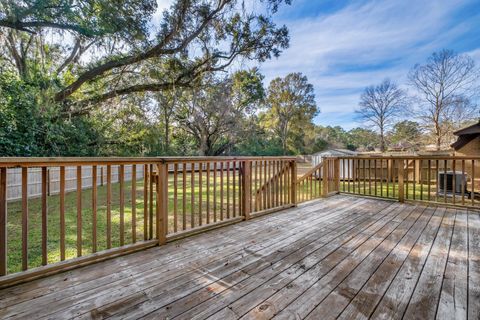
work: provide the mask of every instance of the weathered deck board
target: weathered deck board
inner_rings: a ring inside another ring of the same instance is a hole
[[[480,219],[478,212],[359,198],[342,195],[303,204],[298,207],[191,237],[165,245],[6,289],[0,290],[0,318],[58,318],[177,319],[285,319],[369,319],[438,319],[478,319],[480,314]]]

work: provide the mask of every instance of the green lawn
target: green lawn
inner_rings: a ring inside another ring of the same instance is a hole
[[[201,215],[199,206],[200,188],[198,172],[195,177],[193,192],[193,215],[192,211],[192,198],[191,175],[187,172],[184,196],[182,175],[178,174],[177,191],[177,231],[182,231],[185,227],[188,231],[192,226],[192,217],[194,226],[198,226],[201,218],[203,224],[206,224],[208,213],[211,224],[215,219],[214,215],[213,172],[210,177],[210,209],[207,214],[207,175],[203,171],[202,182],[202,210]],[[22,211],[21,201],[8,202],[7,235],[8,273],[20,272],[22,261]],[[28,264],[29,268],[41,266],[41,198],[29,199],[28,236]],[[239,190],[239,181],[237,172],[234,187],[232,174],[227,188],[226,174],[224,174],[223,189],[223,203],[221,199],[221,180],[217,174],[216,203],[216,217],[218,222],[223,214],[223,219],[240,215]],[[48,263],[60,262],[60,224],[59,195],[48,196],[48,234],[47,238],[48,258]],[[66,243],[66,259],[76,257],[77,235],[77,192],[66,193],[65,205]],[[92,189],[84,189],[82,193],[82,255],[86,255],[92,252]],[[105,186],[98,186],[97,195],[97,252],[107,248],[106,229],[107,225],[106,210],[107,191]],[[112,188],[111,222],[112,226],[112,247],[118,247],[120,243],[120,224],[119,183],[113,183]],[[124,209],[124,230],[125,244],[132,243],[132,219],[131,182],[125,182],[124,187],[125,204]],[[136,226],[137,242],[144,239],[144,219],[143,180],[138,180],[136,190]],[[169,233],[174,233],[174,188],[173,175],[169,175],[169,212],[168,223]],[[257,187],[263,182],[263,177],[258,176]],[[251,188],[255,189],[255,180]],[[185,196],[185,210],[183,198]],[[185,220],[182,218],[185,211]],[[153,221],[153,231],[155,226]]]

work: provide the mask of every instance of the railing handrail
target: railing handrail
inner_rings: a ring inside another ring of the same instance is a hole
[[[297,184],[298,184],[319,169],[323,167],[324,163],[325,162],[321,162],[314,167],[310,169],[299,178],[297,178]]]
[[[419,155],[397,156],[398,155],[392,156],[387,156],[365,155],[361,155],[359,156],[345,156],[327,157],[333,159],[375,159],[380,160],[382,159],[387,160],[391,159],[408,160],[414,159],[421,160],[480,160],[480,156],[453,156],[431,155],[433,156]]]
[[[53,166],[84,165],[89,165],[93,164],[97,165],[116,164],[135,164],[159,162],[160,163],[177,163],[181,162],[186,163],[191,163],[211,161],[227,161],[272,160],[286,160],[295,161],[297,157],[291,156],[223,156],[219,157],[215,156],[202,156],[182,157],[170,156],[168,157],[0,157],[0,167],[42,166]]]

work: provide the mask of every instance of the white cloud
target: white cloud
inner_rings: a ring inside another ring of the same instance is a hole
[[[469,1],[465,0],[423,1],[413,0],[399,1],[370,1],[352,4],[336,12],[291,21],[287,20],[278,22],[287,24],[291,37],[291,47],[283,53],[281,57],[263,64],[261,68],[268,81],[277,76],[283,76],[290,72],[303,72],[315,87],[318,104],[324,115],[331,113],[327,118],[331,119],[336,114],[345,118],[345,114],[352,113],[357,106],[360,93],[365,86],[381,81],[384,77],[389,77],[398,82],[403,83],[409,70],[415,63],[424,61],[433,51],[446,47],[472,27],[468,20],[454,23],[452,16]],[[471,52],[480,61],[480,49]]]

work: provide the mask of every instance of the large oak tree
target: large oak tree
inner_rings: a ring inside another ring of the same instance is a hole
[[[239,0],[177,0],[167,9],[162,12],[158,21],[154,23],[156,0],[36,0],[8,1],[0,3],[0,33],[9,46],[2,51],[2,55],[23,77],[38,70],[38,62],[42,59],[50,58],[49,63],[42,68],[47,73],[44,85],[47,98],[62,105],[63,112],[69,115],[84,114],[105,100],[134,93],[162,91],[175,87],[188,87],[205,73],[223,70],[239,57],[261,61],[278,56],[282,50],[288,46],[289,36],[285,26],[276,26],[271,16],[282,2],[290,3],[290,0],[264,0],[265,8],[263,13],[248,11]],[[159,64],[155,60],[163,63],[162,76],[158,77],[158,69],[154,69],[155,77],[144,71]],[[39,78],[37,73],[30,78]]]

